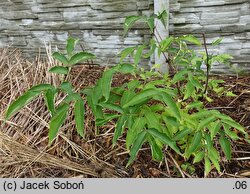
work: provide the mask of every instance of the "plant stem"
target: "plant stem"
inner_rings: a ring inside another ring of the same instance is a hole
[[[88,59],[87,62],[90,70],[92,67],[93,66],[90,66],[94,64],[92,58],[91,60],[91,65]],[[80,45],[80,46],[83,52],[85,51],[85,49],[83,45],[82,44],[81,42]]]
[[[205,87],[204,94],[206,94],[208,88],[209,74],[209,56],[207,46],[206,40],[205,33],[202,33],[204,44],[206,55],[206,59],[205,63],[207,72],[206,73],[206,83]]]
[[[170,75],[175,73],[175,69],[171,63],[171,61],[167,55],[162,51],[161,53],[162,53],[166,61],[166,62],[169,66],[169,73]],[[163,40],[160,34],[157,29],[157,23],[156,26],[154,29],[153,35],[155,38],[160,48],[160,41],[161,41]],[[158,39],[159,36],[160,40]],[[157,35],[155,33],[156,31]],[[158,34],[158,37],[157,36]]]

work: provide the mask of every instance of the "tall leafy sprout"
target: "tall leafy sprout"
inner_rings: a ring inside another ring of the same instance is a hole
[[[58,88],[49,84],[41,84],[34,86],[21,96],[13,102],[11,104],[7,109],[5,118],[9,119],[21,109],[23,108],[40,95],[43,96],[47,107],[51,115],[51,119],[49,125],[49,131],[48,135],[50,144],[54,140],[58,133],[60,128],[64,123],[67,118],[71,103],[73,103],[74,112],[73,110],[76,125],[77,133],[82,137],[84,137],[84,115],[85,111],[84,106],[85,103],[80,94],[74,92],[72,85],[67,81],[64,80]],[[49,69],[49,72],[59,74],[66,75],[70,73],[70,68],[80,62],[95,58],[93,54],[86,52],[75,52],[75,48],[78,40],[71,37],[67,39],[66,50],[66,54],[59,52],[53,52],[53,58],[59,61],[64,65],[60,66],[55,66]],[[55,97],[60,92],[66,93],[66,98],[56,106]]]

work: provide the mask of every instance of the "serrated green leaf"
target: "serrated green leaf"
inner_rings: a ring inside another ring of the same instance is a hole
[[[95,105],[97,105],[99,101],[103,96],[102,87],[102,79],[99,79],[96,84],[97,85],[93,88],[92,93],[94,93],[90,96],[92,96],[92,100]]]
[[[110,94],[112,79],[114,74],[114,70],[110,69],[106,70],[103,74],[102,79],[101,77],[101,82],[102,94],[106,100],[105,102],[107,102],[109,98]]]
[[[139,63],[139,61],[140,61],[142,56],[143,50],[145,47],[145,45],[140,45],[142,46],[138,46],[137,49],[137,50],[134,56],[134,64],[136,67]]]
[[[176,104],[176,102],[174,102],[171,96],[165,92],[164,91],[161,95],[165,104],[168,106],[173,113],[176,118],[180,119],[181,117],[179,109]]]
[[[71,57],[75,48],[75,46],[78,41],[78,40],[71,37],[67,39],[67,43],[66,47],[67,53],[68,56]]]
[[[194,137],[192,139],[191,143],[186,152],[186,155],[189,159],[189,156],[197,150],[197,149],[201,144],[202,137],[202,133],[201,131],[197,131],[194,135]]]
[[[160,93],[160,91],[159,90],[151,89],[146,89],[148,90],[144,90],[136,95],[135,97],[130,100],[130,101],[123,105],[123,108],[127,108],[127,107],[136,105],[146,100],[147,99],[151,98],[151,97]]]
[[[216,121],[215,124],[214,122],[212,126],[208,128],[210,131],[210,135],[211,139],[213,139],[219,131],[221,127],[221,122],[220,121]]]
[[[73,93],[73,89],[71,84],[68,82],[63,82],[60,87],[60,89],[61,89],[68,94],[72,94]]]
[[[50,123],[49,124],[49,143],[53,143],[52,142],[58,133],[60,127],[61,127],[65,120],[67,115],[67,113],[69,109],[69,105],[68,104],[64,104],[62,105],[57,109],[55,114],[51,119]]]
[[[62,101],[66,103],[74,102],[82,98],[81,97],[78,93],[70,93],[72,94],[68,94],[64,100]]]
[[[223,124],[224,130],[225,132],[228,136],[229,137],[234,140],[236,140],[240,139],[236,132],[230,130],[231,127],[229,125],[225,124]]]
[[[95,102],[94,104],[94,100],[93,89],[91,90],[89,90],[87,96],[87,102],[91,109],[95,117],[97,117],[97,107]]]
[[[124,91],[123,95],[122,95],[120,103],[122,107],[123,109],[124,107],[124,105],[129,102],[132,100],[130,99],[133,99],[136,95],[137,94],[133,91],[129,90],[130,91]]]
[[[173,80],[172,79],[173,83],[179,82],[177,81],[181,81],[185,79],[185,77],[184,76],[189,72],[186,70],[182,70],[180,71],[174,75]]]
[[[131,128],[128,128],[126,139],[126,146],[127,150],[129,150],[131,145],[132,145],[136,138],[139,132],[140,133],[142,131],[146,124],[146,119],[143,117],[139,117],[137,118],[136,118]]]
[[[187,41],[194,44],[201,46],[201,44],[200,40],[195,37],[196,36],[190,35],[185,35],[181,37],[181,40]]]
[[[162,51],[161,47],[157,47],[157,53],[159,58],[161,56],[163,51]]]
[[[142,57],[146,58],[149,58],[154,54],[157,47],[156,43],[155,42],[151,43],[150,47],[151,45],[150,49],[151,50]]]
[[[202,151],[201,151],[196,154],[195,155],[193,162],[194,163],[199,163],[202,159],[203,161],[204,156],[205,158],[205,153]]]
[[[211,165],[211,163],[208,157],[206,157],[204,158],[205,164],[205,177],[209,174],[212,168]]]
[[[205,128],[203,127],[208,128],[207,126],[209,126],[207,125],[217,119],[215,116],[211,116],[207,118],[202,120],[201,121],[199,124],[197,129],[199,130]]]
[[[128,30],[139,20],[143,18],[143,16],[129,16],[125,18],[124,27],[125,34],[127,34]]]
[[[136,47],[130,47],[126,48],[119,53],[119,56],[121,56],[120,61],[120,63],[123,62],[124,59],[130,55],[132,56],[134,51],[135,51]]]
[[[95,115],[97,119],[96,120],[96,126],[102,126],[109,122],[110,121],[119,117],[121,115],[113,114],[105,114],[104,119],[102,116],[102,119],[100,115],[99,117],[97,113],[96,115]],[[98,107],[97,110],[99,109]]]
[[[14,101],[14,102],[11,103],[6,112],[5,119],[7,120],[15,114],[21,109],[24,107],[37,97],[41,92],[41,91],[28,91],[25,93]]]
[[[227,159],[227,160],[231,160],[231,152],[232,154],[231,149],[231,145],[228,139],[224,137],[221,137],[219,140],[219,142],[223,151],[224,152]]]
[[[162,12],[158,14],[157,18],[160,20],[166,30],[167,26],[168,14],[165,9],[163,12],[162,10]]]
[[[48,109],[53,117],[54,113],[55,115],[55,106],[54,102],[56,93],[58,92],[56,88],[52,89],[50,89],[46,91],[44,95],[46,104]]]
[[[157,161],[162,161],[163,157],[162,150],[158,144],[156,142],[153,136],[149,135],[148,134],[148,138],[147,138],[149,142],[151,149],[152,158]]]
[[[145,111],[145,117],[147,121],[148,127],[151,128],[155,128],[159,130],[161,129],[161,127],[159,117],[157,117],[157,113],[154,113],[149,110],[147,111]]]
[[[192,129],[186,128],[182,130],[175,134],[174,138],[172,139],[176,141],[180,140],[185,137],[192,132]]]
[[[74,112],[76,124],[77,132],[81,137],[84,137],[84,113],[85,115],[84,101],[81,99],[80,99],[76,101],[74,107]]]
[[[53,58],[59,61],[63,64],[66,65],[68,65],[68,59],[62,54],[58,52],[54,52],[52,55]]]
[[[132,91],[130,90],[134,90],[142,83],[138,80],[133,80],[131,81],[127,84],[128,90]]]
[[[238,96],[231,91],[227,92],[226,91],[226,96],[229,97],[234,97]]]
[[[202,89],[203,87],[201,83],[199,83],[191,73],[188,73],[188,77],[189,81],[193,84],[192,85],[199,89]]]
[[[117,72],[124,73],[124,74],[133,73],[137,70],[136,69],[133,65],[125,63],[124,64],[120,64],[114,67],[113,69]]]
[[[58,74],[62,74],[65,75],[69,73],[69,69],[67,67],[59,66],[55,66],[51,68],[50,67],[49,72]]]
[[[174,37],[171,36],[166,38],[160,42],[160,47],[162,51],[163,52],[167,51],[167,50],[173,42],[174,41]]]
[[[96,58],[95,57],[95,55],[90,53],[84,52],[81,52],[77,53],[70,58],[69,62],[69,66],[72,66],[80,62],[82,62],[92,59]]]
[[[149,17],[147,20],[147,25],[148,25],[151,32],[152,33],[154,33],[154,17]]]
[[[219,158],[219,154],[217,150],[213,147],[211,147],[208,153],[208,156],[211,161],[214,165],[218,172],[220,172]]]
[[[209,134],[207,133],[205,133],[206,146],[208,150],[209,152],[213,146],[213,143]]]
[[[164,111],[164,109],[165,107],[160,104],[154,104],[156,105],[152,105],[149,107],[152,112]]]
[[[130,151],[130,157],[128,162],[126,166],[127,167],[133,162],[137,155],[137,154],[145,141],[147,132],[145,131],[141,131],[143,132],[139,133]]]
[[[120,113],[124,113],[124,111],[120,106],[110,103],[100,103],[99,105],[103,107],[104,108],[111,110],[116,111]]]
[[[209,97],[206,95],[205,94],[205,98],[208,102],[212,103],[210,102],[213,102],[213,99]]]
[[[148,131],[153,137],[157,138],[163,143],[171,147],[177,154],[181,155],[181,153],[177,145],[176,146],[176,142],[172,140],[165,134],[160,132],[157,129],[151,128],[149,129],[148,130]]]
[[[197,101],[199,102],[194,102],[190,104],[189,103],[186,107],[187,109],[191,109],[196,108],[198,110],[201,108],[203,108],[203,102],[201,102]]]
[[[222,119],[222,122],[227,124],[231,126],[231,127],[235,127],[234,128],[239,130],[241,132],[245,134],[246,134],[246,132],[244,128],[238,123],[233,120]]]
[[[184,94],[185,94],[183,99],[185,100],[192,96],[193,96],[193,95],[195,91],[195,89],[193,85],[189,80],[188,83],[186,85],[186,90]]]
[[[212,42],[212,46],[216,46],[222,42],[223,38],[218,38],[220,39],[217,39]]]
[[[126,122],[127,122],[127,117],[124,113],[118,120],[116,126],[113,139],[113,145],[114,147],[118,139],[122,134],[124,130]]]
[[[211,116],[212,115],[216,115],[212,113],[215,113],[212,111],[206,110],[202,110],[196,113],[192,114],[192,118],[199,119],[203,119],[205,116],[205,118]]]

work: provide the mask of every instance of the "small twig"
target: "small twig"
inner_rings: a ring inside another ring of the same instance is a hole
[[[240,158],[233,158],[233,160],[238,160],[236,161],[245,160],[250,160],[250,157],[244,157]]]
[[[202,33],[204,44],[206,54],[207,58],[205,63],[207,71],[206,74],[206,83],[205,87],[204,94],[206,94],[208,88],[209,74],[209,56],[207,46],[206,40],[205,33]]]
[[[91,62],[91,64],[90,63],[88,59],[87,62],[89,66],[89,70],[90,69],[93,67],[91,65],[93,65],[94,63],[92,59],[90,60]],[[84,46],[80,43],[80,48],[81,46],[82,51],[86,51],[85,50]]]
[[[227,107],[228,107],[235,102],[238,98],[244,94],[243,91],[241,94],[237,96],[234,100],[229,103]]]
[[[182,177],[185,178],[185,174],[184,174],[176,160],[175,160],[171,154],[167,151],[167,153],[170,157],[171,159],[174,163],[177,168],[181,174]]]
[[[170,176],[170,171],[168,163],[166,156],[164,158],[167,170],[168,175]]]
[[[210,107],[212,108],[207,108],[208,110],[212,110],[225,109],[235,109],[235,107]]]

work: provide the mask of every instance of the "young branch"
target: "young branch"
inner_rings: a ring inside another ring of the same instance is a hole
[[[204,46],[206,54],[206,62],[205,60],[206,69],[207,73],[206,71],[206,83],[205,87],[204,94],[206,94],[208,88],[209,74],[209,56],[207,46],[206,40],[205,33],[202,33],[204,44]]]
[[[162,50],[161,54],[162,53],[164,57],[166,62],[169,66],[169,73],[171,76],[171,72],[173,74],[175,73],[175,69],[171,63],[171,61],[167,55]],[[156,40],[160,48],[160,42],[163,40],[160,34],[157,29],[157,24],[159,23],[157,23],[154,29],[154,32],[152,33]]]

